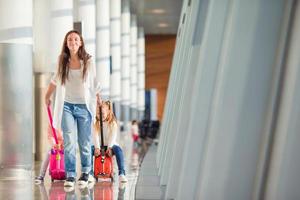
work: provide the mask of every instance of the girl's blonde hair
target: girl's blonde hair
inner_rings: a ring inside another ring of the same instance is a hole
[[[115,126],[117,125],[117,121],[115,116],[113,112],[113,109],[112,102],[108,100],[109,101],[106,101],[102,102],[102,107],[105,106],[109,107],[108,108],[108,112],[105,120],[104,118],[103,121],[106,121],[108,124],[109,132],[111,133],[114,127]],[[99,106],[97,106],[96,117],[96,123],[94,124],[95,130],[96,128],[97,133],[100,133],[100,125],[101,127],[100,120],[100,111]]]

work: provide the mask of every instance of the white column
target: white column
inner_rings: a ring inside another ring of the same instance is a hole
[[[122,17],[121,30],[122,33],[121,38],[121,67],[122,65],[121,72],[121,120],[124,122],[125,126],[130,119],[130,9],[129,0],[123,0],[122,3],[122,14],[121,19]]]
[[[246,0],[239,1],[230,1],[226,25],[218,67],[209,120],[205,133],[207,134],[205,138],[201,170],[198,176],[198,185],[196,199],[243,199],[247,200],[253,199],[254,184],[262,141],[265,130],[266,113],[271,98],[269,92],[272,86],[274,63],[276,57],[280,30],[280,23],[282,19],[284,7],[284,0],[277,0],[272,2],[272,7],[269,2],[257,0],[250,2]]]
[[[200,17],[196,14],[200,12],[198,5],[199,1],[195,2],[193,2],[193,6],[188,6],[186,10],[185,25],[185,31],[182,37],[184,37],[184,41],[180,47],[183,51],[180,57],[179,65],[181,69],[180,75],[177,82],[177,94],[173,111],[173,116],[169,130],[171,134],[170,143],[168,144],[167,155],[171,155],[166,160],[166,167],[162,174],[162,184],[167,179],[165,198],[168,199],[177,199],[176,194],[179,189],[179,179],[182,172],[181,169],[184,149],[190,145],[186,143],[188,123],[191,119],[189,114],[194,111],[190,109],[193,97],[195,93],[194,89],[195,73],[198,68],[197,64],[199,56],[199,52],[200,44],[196,45],[195,41],[194,35],[197,34],[197,37],[201,37],[201,33],[196,33],[195,29],[197,30],[195,26]],[[189,173],[192,169],[194,173],[198,173],[194,170],[196,166],[194,165],[185,173]],[[205,20],[205,15],[201,15],[204,22]],[[205,14],[205,10],[201,10],[201,14]],[[177,176],[173,176],[174,173],[178,174]],[[200,6],[205,8],[203,4]],[[189,184],[191,188],[194,186]],[[197,162],[196,159],[192,162]]]
[[[33,25],[34,23],[33,33],[34,37],[33,38],[33,49],[34,55],[33,53],[34,65],[34,72],[49,72],[53,71],[53,65],[51,61],[52,54],[50,56],[51,48],[48,48],[52,45],[51,43],[51,39],[49,39],[51,36],[51,23],[51,1],[45,0],[41,0],[39,1],[35,1],[33,7],[33,16],[40,16],[38,17],[33,17]],[[56,61],[58,56],[57,54]],[[60,47],[59,50],[61,49]]]
[[[176,42],[176,49],[175,47],[172,63],[172,69],[170,73],[170,77],[166,97],[166,101],[164,111],[161,128],[160,129],[160,136],[158,148],[157,153],[157,159],[158,174],[161,175],[165,161],[166,145],[168,141],[169,135],[172,134],[168,130],[171,119],[171,115],[173,112],[173,102],[171,102],[175,99],[174,96],[174,91],[176,87],[176,76],[178,73],[179,68],[178,63],[180,53],[181,54],[182,50],[181,46],[183,45],[183,36],[182,38],[184,28],[184,24],[182,25],[181,26],[184,17],[185,19],[185,13],[187,5],[187,1],[183,1],[183,4],[178,28]]]
[[[138,30],[138,64],[137,62],[138,68],[138,72],[137,70],[138,75],[138,79],[137,83],[138,87],[138,109],[139,115],[138,119],[141,120],[144,118],[145,104],[145,40],[144,29],[141,27],[139,27]]]
[[[112,60],[111,58],[112,72],[110,82],[110,97],[111,99],[114,103],[115,113],[117,120],[120,120],[121,113],[121,0],[111,0],[110,3],[110,40],[111,54]]]
[[[220,2],[214,0],[210,2],[209,7],[204,7],[205,5],[201,2],[196,2],[191,5],[193,14],[192,20],[196,20],[195,30],[192,29],[193,34],[197,34],[197,30],[203,30],[202,34],[198,33],[198,37],[201,42],[194,45],[191,55],[190,62],[188,65],[192,67],[187,78],[194,80],[192,85],[186,85],[186,94],[194,94],[185,99],[184,108],[181,115],[186,115],[186,119],[184,123],[182,123],[180,128],[176,146],[181,143],[183,149],[178,157],[174,157],[173,161],[171,165],[177,164],[177,166],[172,167],[172,172],[177,169],[178,177],[169,177],[167,197],[176,197],[176,199],[195,199],[196,191],[198,187],[198,173],[201,169],[203,155],[206,135],[206,125],[209,120],[209,114],[211,107],[212,96],[218,64],[218,60],[222,46],[223,40],[223,34],[225,29],[227,14],[228,16],[228,0]],[[203,19],[208,22],[204,24],[197,22],[198,17],[194,14],[200,11],[204,14]],[[191,166],[188,161],[193,158],[193,165]],[[171,181],[175,181],[179,184],[170,184]],[[185,135],[180,134],[184,129]],[[201,118],[198,117],[200,112],[201,114]],[[203,54],[203,50],[208,53]],[[203,37],[199,38],[201,34]]]
[[[0,0],[0,91],[0,150],[0,180],[27,180],[31,180],[31,170],[33,166],[33,123],[33,113],[34,109],[33,105],[33,64],[32,60],[33,22],[33,0],[14,0],[8,1],[4,0]],[[31,184],[24,184],[24,190],[22,194],[32,200],[33,197]],[[1,192],[0,199],[7,199],[5,192]],[[12,194],[16,199],[20,199],[22,195]]]
[[[137,16],[135,15],[131,15],[131,20],[130,39],[130,89],[131,93],[130,100],[130,111],[131,109],[130,116],[131,120],[136,119],[137,119]]]
[[[300,61],[299,54],[300,50],[299,46],[300,40],[300,5],[299,1],[286,1],[288,9],[286,11],[287,16],[286,21],[289,27],[282,29],[288,31],[284,38],[286,47],[284,54],[285,54],[283,65],[283,71],[280,71],[283,80],[282,89],[279,95],[280,101],[276,123],[274,138],[272,141],[272,152],[266,185],[266,189],[264,199],[269,200],[292,199],[298,199],[300,196],[299,183],[300,179],[299,170],[300,165],[299,154],[300,140],[299,136],[300,124],[300,106],[299,108],[300,94],[299,88],[300,82]]]
[[[53,72],[57,70],[58,56],[60,55],[65,34],[69,31],[73,29],[73,1],[71,0],[59,1],[61,0],[52,0],[51,3],[51,10],[50,17],[51,15],[50,42],[51,40],[50,44],[51,66],[51,71]]]
[[[97,76],[101,84],[102,90],[101,89],[101,94],[103,99],[109,99],[110,93],[110,1],[108,0],[96,0],[96,17],[97,47],[96,60],[97,72]]]
[[[95,23],[96,17],[96,13],[95,15],[96,7],[95,0],[79,0],[78,7],[78,20],[82,22],[82,34],[85,44],[85,48],[88,54],[92,55],[93,62],[95,62],[96,48],[96,27],[95,29],[96,21]]]
[[[0,32],[1,30],[0,41],[1,43],[20,44],[28,44],[32,45],[32,12],[33,14],[32,6],[33,8],[32,0],[23,0],[25,1],[18,0],[14,0],[10,1],[0,0],[0,15],[2,20],[0,22]]]
[[[190,18],[190,7],[186,7],[185,11],[184,24],[182,19],[181,22],[181,30],[179,41],[180,48],[177,54],[178,58],[173,58],[177,60],[175,61],[173,66],[174,66],[175,73],[172,74],[174,82],[173,81],[174,86],[169,88],[171,92],[172,98],[169,99],[170,109],[167,111],[169,112],[168,123],[167,122],[163,134],[166,138],[163,149],[163,153],[161,157],[162,161],[160,164],[159,172],[161,176],[160,178],[160,182],[162,185],[166,185],[168,181],[170,174],[171,162],[174,156],[177,156],[173,153],[176,147],[175,142],[176,136],[175,132],[177,128],[176,126],[179,122],[181,116],[179,112],[180,103],[182,96],[183,84],[184,78],[187,72],[186,67],[186,60],[184,60],[190,56],[190,49],[191,49],[190,45],[191,33],[190,26],[192,26]]]

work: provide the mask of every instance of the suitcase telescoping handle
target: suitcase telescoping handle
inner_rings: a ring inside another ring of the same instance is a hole
[[[102,112],[102,108],[100,104],[99,106],[100,124],[100,128],[101,144],[101,149],[100,147],[101,151],[101,155],[103,156],[105,155],[106,147],[105,148],[104,143],[103,128],[103,121]]]
[[[58,141],[56,131],[54,127],[53,126],[53,120],[51,112],[50,105],[48,105],[47,108],[49,122],[51,126],[53,135],[55,140],[55,143],[58,144]]]

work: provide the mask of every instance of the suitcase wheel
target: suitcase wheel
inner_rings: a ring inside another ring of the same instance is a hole
[[[98,177],[96,177],[96,182],[98,182]]]
[[[54,179],[52,177],[51,180],[52,184],[54,181]]]

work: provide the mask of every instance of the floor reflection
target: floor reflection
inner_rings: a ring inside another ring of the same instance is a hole
[[[135,188],[138,176],[139,169],[142,161],[152,141],[153,140],[147,139],[140,139],[138,143],[133,144],[131,136],[128,134],[121,134],[121,137],[119,143],[122,147],[125,155],[125,162],[126,174],[128,181],[127,183],[123,183],[119,182],[117,173],[118,171],[116,162],[114,159],[114,182],[98,182],[93,185],[81,190],[76,186],[74,191],[68,192],[64,191],[63,181],[56,181],[52,183],[50,177],[46,175],[44,184],[38,185],[34,185],[34,199],[51,200],[117,200],[129,200],[134,199],[135,193]],[[35,167],[35,172],[38,173],[40,163],[37,163]]]
[[[50,184],[48,193],[45,184],[35,185],[38,190],[39,195],[36,195],[35,199],[50,200],[104,200],[108,200],[121,199],[119,200],[131,199],[128,194],[126,196],[126,188],[129,183],[102,182],[98,182],[93,185],[83,189],[75,188],[76,189],[69,192],[66,192],[64,189],[63,182],[55,182]]]

